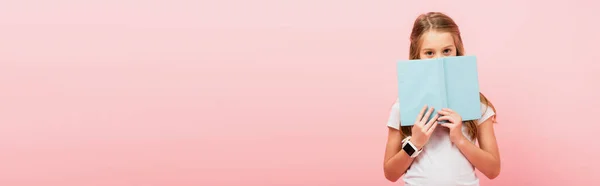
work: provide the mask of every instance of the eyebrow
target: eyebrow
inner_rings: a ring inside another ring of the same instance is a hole
[[[449,48],[455,46],[452,44],[450,45],[448,45],[442,48]],[[428,48],[424,48],[421,50],[432,50],[434,49]]]

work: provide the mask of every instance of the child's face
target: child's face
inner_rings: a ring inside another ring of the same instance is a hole
[[[457,56],[456,47],[454,44],[454,39],[451,34],[447,32],[442,32],[430,31],[425,33],[422,37],[422,42],[421,49],[419,52],[419,59],[425,59],[436,58],[450,56]]]

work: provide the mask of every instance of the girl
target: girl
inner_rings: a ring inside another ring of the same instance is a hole
[[[482,117],[478,120],[462,121],[462,117],[449,108],[443,108],[435,113],[425,105],[413,126],[400,126],[399,103],[397,98],[392,107],[388,122],[388,136],[384,159],[384,174],[389,181],[396,182],[402,175],[406,185],[449,186],[479,186],[479,180],[475,172],[475,168],[481,172],[490,179],[496,178],[500,172],[500,158],[493,127],[495,120],[495,108],[484,95],[480,93],[482,113]],[[414,23],[410,39],[409,59],[425,59],[452,56],[463,56],[465,52],[458,27],[452,19],[443,13],[435,12],[429,12],[418,17]],[[432,114],[436,114],[431,120],[426,121]],[[450,121],[446,123],[437,123],[442,120]],[[479,142],[479,147],[475,145],[475,141]]]

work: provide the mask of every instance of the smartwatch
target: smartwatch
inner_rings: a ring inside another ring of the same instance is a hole
[[[422,149],[417,149],[417,147],[413,144],[410,142],[411,136],[407,136],[402,142],[402,148],[407,154],[408,155],[412,158],[414,158],[418,156],[422,151]]]

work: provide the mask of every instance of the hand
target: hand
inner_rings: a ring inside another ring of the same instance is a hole
[[[436,119],[437,119],[439,115],[437,113],[431,120],[427,121],[430,117],[433,112],[433,107],[428,110],[426,114],[425,112],[427,108],[427,105],[425,105],[420,112],[416,119],[416,122],[411,129],[412,133],[411,141],[418,149],[422,149],[423,147],[428,141],[430,137],[437,125]],[[425,114],[425,116],[422,115]]]
[[[441,124],[442,126],[447,127],[450,131],[449,133],[451,141],[455,143],[465,138],[464,134],[462,132],[462,118],[459,114],[452,110],[448,108],[444,108],[437,113],[443,116],[439,117],[437,122],[445,120],[449,122],[443,123]]]

